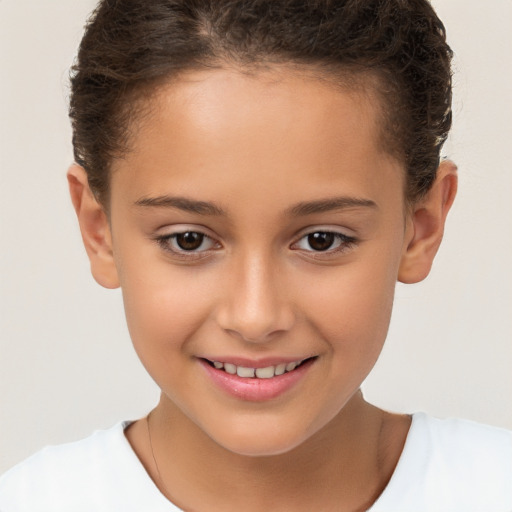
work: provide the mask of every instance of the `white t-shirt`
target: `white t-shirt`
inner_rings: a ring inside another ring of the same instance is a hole
[[[512,432],[463,420],[438,420],[421,413],[415,413],[403,452],[390,482],[376,503],[370,508],[370,512],[512,512]],[[63,445],[45,448],[9,471],[0,480],[0,512],[179,512],[178,508],[172,504],[160,493],[133,451],[124,434],[124,429],[130,422],[123,422],[108,430],[96,432],[87,439]]]

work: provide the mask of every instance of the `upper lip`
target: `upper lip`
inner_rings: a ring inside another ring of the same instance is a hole
[[[259,359],[255,359],[235,356],[205,356],[200,359],[205,359],[211,362],[221,362],[249,368],[262,368],[295,362],[300,362],[315,356],[279,357],[278,356],[272,357],[267,357]]]

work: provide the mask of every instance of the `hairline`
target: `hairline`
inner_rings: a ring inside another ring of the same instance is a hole
[[[269,58],[248,62],[232,58],[212,58],[190,63],[177,70],[170,70],[167,74],[148,80],[135,82],[132,87],[122,93],[118,99],[121,111],[127,120],[124,140],[117,154],[111,156],[107,173],[107,186],[103,195],[95,194],[96,198],[101,204],[108,216],[110,209],[110,193],[115,161],[122,160],[131,152],[132,142],[143,124],[150,121],[157,108],[155,99],[164,91],[187,76],[197,72],[231,70],[256,79],[265,73],[289,73],[301,78],[320,81],[326,86],[340,92],[354,94],[364,98],[375,106],[374,111],[376,143],[382,151],[402,164],[404,168],[404,195],[405,203],[412,202],[407,193],[407,174],[405,166],[405,157],[393,143],[396,138],[389,134],[389,109],[382,88],[387,82],[382,71],[362,64],[345,64],[319,61],[305,62],[294,60],[286,60],[278,57],[266,56]]]

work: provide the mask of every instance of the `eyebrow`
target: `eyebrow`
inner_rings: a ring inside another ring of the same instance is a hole
[[[294,217],[305,216],[313,214],[326,212],[335,210],[339,210],[355,208],[370,208],[377,209],[378,207],[376,203],[372,200],[354,197],[336,197],[313,201],[299,203],[286,211],[287,214]]]
[[[354,197],[350,197],[342,196],[298,203],[285,211],[286,216],[298,217],[331,211],[355,208],[378,208],[377,204],[372,200]],[[211,202],[194,200],[183,197],[166,196],[144,197],[135,202],[136,206],[160,208],[175,208],[184,211],[201,215],[210,216],[227,216],[227,213],[219,206]]]
[[[149,197],[142,198],[136,201],[134,205],[146,207],[169,208],[176,208],[184,211],[201,215],[218,216],[226,216],[226,212],[218,206],[210,202],[193,200],[183,197],[161,196]]]

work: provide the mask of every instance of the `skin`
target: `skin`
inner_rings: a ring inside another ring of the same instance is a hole
[[[403,166],[380,146],[377,104],[371,94],[341,90],[310,76],[281,68],[248,75],[233,69],[191,72],[153,96],[152,114],[137,126],[130,153],[113,165],[109,218],[90,192],[84,170],[74,165],[67,175],[94,277],[106,288],[121,286],[131,338],[141,361],[162,390],[161,401],[151,415],[151,435],[158,468],[151,453],[146,419],[135,423],[125,433],[153,480],[167,497],[185,510],[364,510],[372,504],[388,483],[401,452],[411,420],[407,417],[386,413],[365,402],[359,389],[381,351],[388,329],[396,281],[417,282],[427,276],[443,234],[445,219],[457,189],[454,164],[443,162],[430,194],[411,208],[405,205]],[[211,383],[200,358],[224,361],[225,357],[315,359],[298,383],[277,398],[259,402],[233,397]],[[201,232],[209,236],[197,251],[184,255],[170,235],[187,231]],[[306,235],[326,231],[337,233],[333,248],[315,252]],[[216,212],[190,211],[169,197],[212,203]],[[313,209],[311,204],[336,198],[339,205]],[[309,202],[309,211],[296,209]]]

